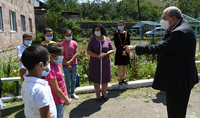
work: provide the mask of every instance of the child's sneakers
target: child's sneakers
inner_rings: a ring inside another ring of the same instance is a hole
[[[71,100],[71,94],[68,94],[68,99]]]
[[[80,98],[74,93],[71,95],[71,98],[78,99]]]

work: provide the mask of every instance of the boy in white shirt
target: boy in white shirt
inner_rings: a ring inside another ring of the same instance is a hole
[[[35,46],[30,46],[24,50],[24,51],[21,58],[23,65],[27,68],[28,72],[28,75],[24,75],[24,81],[22,84],[21,92],[23,101],[24,101],[24,112],[26,117],[29,118],[55,118],[57,117],[57,113],[54,101],[51,92],[50,87],[45,79],[42,79],[41,76],[46,76],[49,74],[50,70],[50,66],[49,62],[50,62],[48,50],[42,46],[34,45]]]
[[[32,35],[28,33],[24,33],[26,34],[23,34],[22,39],[23,39],[23,43],[18,46],[17,47],[17,55],[19,62],[19,66],[20,74],[22,82],[24,81],[23,75],[26,73],[26,69],[20,67],[22,67],[21,57],[24,50],[28,47],[29,47],[32,42]]]

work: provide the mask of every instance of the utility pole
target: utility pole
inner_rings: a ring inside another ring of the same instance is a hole
[[[139,17],[139,21],[141,21],[140,9],[139,4],[139,0],[137,0],[138,8]]]

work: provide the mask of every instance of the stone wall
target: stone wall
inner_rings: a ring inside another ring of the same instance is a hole
[[[23,34],[21,30],[21,15],[24,15],[25,17],[25,24],[26,32],[24,33],[30,33],[29,26],[29,22],[28,18],[31,18],[32,20],[32,30],[31,34],[35,37],[35,24],[34,7],[34,0],[31,0],[31,3],[28,3],[27,0],[0,0],[0,5],[2,12],[3,26],[3,30],[4,31],[0,32],[0,49],[7,49],[5,48],[16,46],[22,43],[22,36]],[[15,12],[16,20],[16,32],[11,32],[10,23],[10,17],[9,13],[10,11]]]

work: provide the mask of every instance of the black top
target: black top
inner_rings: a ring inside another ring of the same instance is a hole
[[[199,81],[198,78],[195,61],[196,41],[196,39],[193,30],[186,22],[182,21],[180,21],[171,32],[168,36],[165,36],[164,41],[159,44],[153,45],[137,45],[136,47],[136,51],[137,55],[146,54],[158,54],[157,63],[157,69],[155,75],[154,81],[152,87],[155,89],[167,91],[190,91],[193,87]]]
[[[123,33],[115,32],[114,35],[114,43],[116,48],[115,59],[115,65],[126,65],[130,64],[130,60],[129,55],[127,52],[125,57],[124,55],[123,57],[122,52],[122,51],[126,50],[122,48],[126,45],[130,45],[130,37],[129,32],[125,33]],[[127,35],[125,39],[125,34]]]

